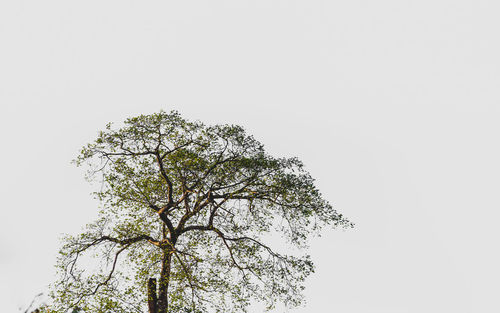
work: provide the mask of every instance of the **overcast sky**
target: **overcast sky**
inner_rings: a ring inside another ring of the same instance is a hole
[[[2,312],[16,312],[55,279],[53,267],[61,233],[74,233],[97,215],[98,205],[89,194],[93,190],[83,178],[83,172],[70,164],[81,146],[91,141],[108,121],[119,122],[131,116],[175,109],[188,119],[198,119],[208,124],[228,123],[241,124],[275,156],[299,156],[316,179],[320,190],[338,209],[356,223],[356,228],[348,231],[325,231],[322,238],[313,240],[310,252],[318,270],[307,280],[307,306],[290,312],[388,313],[499,312],[500,272],[499,239],[500,135],[500,5],[499,1],[427,0],[354,0],[332,1],[307,0],[109,1],[39,1],[5,0],[0,2],[0,185],[0,300]]]

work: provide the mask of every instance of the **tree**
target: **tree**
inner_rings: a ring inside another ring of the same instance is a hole
[[[76,308],[83,312],[144,312],[147,302],[150,313],[185,312],[242,312],[249,304],[251,299],[262,301],[271,309],[278,300],[288,305],[299,305],[302,300],[303,281],[313,270],[313,262],[302,252],[310,235],[315,234],[325,225],[351,227],[351,223],[333,209],[316,188],[310,175],[297,158],[275,158],[266,153],[262,145],[239,126],[229,125],[206,126],[200,122],[187,121],[174,111],[128,118],[120,129],[108,124],[94,142],[84,147],[75,162],[88,167],[88,178],[101,184],[95,194],[102,204],[98,219],[80,235],[66,237],[58,259],[59,279],[53,287],[51,312],[68,312]],[[280,233],[294,253],[285,253],[271,246],[264,238],[274,233]]]

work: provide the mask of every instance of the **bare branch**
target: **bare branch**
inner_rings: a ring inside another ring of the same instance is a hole
[[[158,149],[155,153],[156,158],[159,168],[161,176],[162,176],[167,184],[168,188],[167,193],[168,191],[168,204],[171,205],[173,204],[173,185],[169,177],[166,172],[163,164],[163,160],[159,153]]]
[[[166,224],[169,231],[170,232],[172,241],[174,241],[174,238],[177,237],[176,231],[171,221],[168,217],[166,213],[163,209],[158,207],[158,206],[151,204],[150,207],[151,208],[157,212],[161,220]]]

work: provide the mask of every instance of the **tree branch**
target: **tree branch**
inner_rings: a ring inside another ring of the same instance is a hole
[[[150,204],[150,207],[158,213],[160,218],[167,226],[171,235],[171,240],[174,242],[177,236],[175,229],[171,221],[168,217],[165,211],[157,206],[152,204]]]
[[[161,176],[162,176],[167,184],[168,188],[168,206],[171,206],[173,203],[173,185],[164,168],[163,162],[163,158],[159,155],[159,150],[156,150],[155,154],[157,162],[158,163]]]

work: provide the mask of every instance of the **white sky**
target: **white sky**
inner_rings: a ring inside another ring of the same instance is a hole
[[[431,0],[329,1],[310,0],[106,1],[21,1],[5,0],[0,2],[0,176],[0,301],[3,312],[16,312],[53,280],[53,269],[60,233],[75,232],[96,216],[97,206],[81,171],[70,164],[81,146],[89,142],[106,123],[143,113],[177,109],[187,118],[212,123],[240,123],[275,155],[298,156],[312,173],[325,196],[356,223],[355,231],[326,231],[323,237],[313,242],[311,252],[318,270],[308,281],[307,306],[292,312],[342,313],[499,312],[500,256],[499,250],[500,118],[500,3],[496,1]]]

